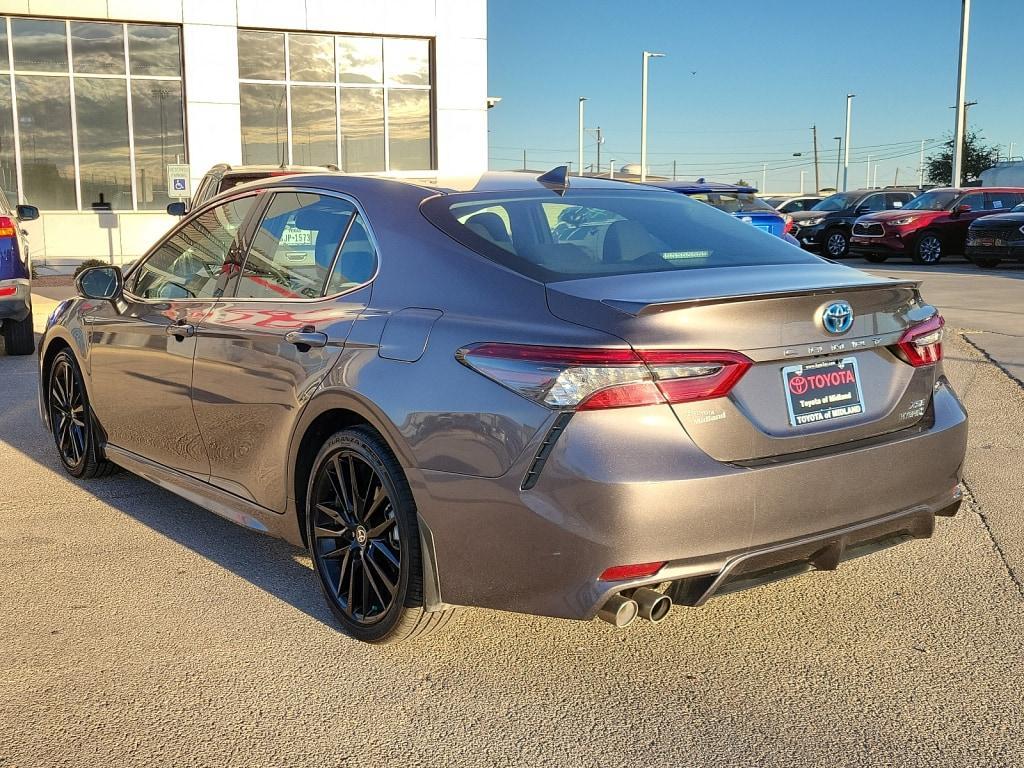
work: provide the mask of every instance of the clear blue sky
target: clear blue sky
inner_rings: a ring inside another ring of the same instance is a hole
[[[525,147],[530,168],[550,167],[577,158],[577,97],[586,95],[586,125],[603,130],[602,167],[613,157],[618,165],[639,160],[640,69],[643,49],[666,52],[667,58],[651,60],[649,98],[649,163],[651,172],[669,172],[675,159],[679,177],[734,181],[742,177],[760,186],[762,163],[768,163],[767,191],[797,191],[803,169],[808,191],[814,186],[810,125],[817,123],[823,187],[835,183],[838,136],[844,132],[845,93],[854,92],[850,187],[865,184],[868,153],[878,162],[878,184],[892,183],[898,167],[901,181],[916,181],[920,140],[941,138],[953,128],[960,8],[959,0],[754,1],[650,0],[489,0],[489,94],[503,99],[489,114],[490,165],[495,169],[521,167]],[[1024,74],[1020,63],[1024,40],[1024,0],[973,0],[967,97],[980,103],[970,110],[970,124],[1004,152],[1015,141],[1014,155],[1024,155]],[[588,134],[585,163],[595,162],[595,140]]]

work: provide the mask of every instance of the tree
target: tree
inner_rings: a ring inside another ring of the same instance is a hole
[[[735,184],[735,186],[749,187],[753,187],[754,185],[743,179],[739,179]]]
[[[962,166],[963,182],[978,180],[981,172],[995,165],[999,156],[998,147],[984,144],[984,137],[979,131],[969,130],[964,137],[964,152]],[[952,159],[954,143],[954,138],[950,133],[939,152],[928,157],[926,163],[926,177],[931,184],[948,185],[952,183]]]

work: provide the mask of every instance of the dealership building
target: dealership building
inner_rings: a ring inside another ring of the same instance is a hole
[[[168,166],[187,164],[192,188],[213,164],[333,165],[346,172],[465,175],[483,172],[487,164],[486,1],[477,0],[0,0],[0,183],[9,200],[38,206],[43,216],[25,225],[38,275],[66,272],[85,259],[100,259],[120,264],[140,256],[173,221],[165,207],[183,192],[170,182]]]

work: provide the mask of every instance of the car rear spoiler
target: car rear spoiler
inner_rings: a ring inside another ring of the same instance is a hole
[[[846,286],[817,287],[794,290],[756,292],[687,299],[653,303],[634,302],[617,300],[604,300],[603,303],[617,310],[633,316],[645,316],[692,307],[740,302],[754,300],[783,298],[812,295],[827,295],[841,292],[845,293],[876,290],[883,288],[910,288],[917,291],[922,283],[914,280],[885,280],[877,283]]]

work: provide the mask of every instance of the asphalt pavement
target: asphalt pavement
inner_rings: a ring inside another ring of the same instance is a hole
[[[945,368],[971,411],[966,504],[956,519],[939,520],[935,536],[845,564],[834,572],[812,574],[713,600],[702,609],[676,608],[664,623],[616,630],[600,622],[578,623],[466,608],[444,631],[415,644],[381,648],[357,644],[334,630],[303,551],[238,527],[125,472],[105,480],[75,481],[60,471],[51,443],[35,412],[35,360],[0,356],[0,678],[0,767],[89,766],[886,766],[1024,766],[1024,510],[1024,390],[978,348],[1010,327],[1019,342],[1023,301],[1000,307],[1024,286],[1008,273],[965,279],[945,268],[927,277],[926,293],[978,346],[950,334]],[[58,296],[38,295],[35,311],[44,316]]]

